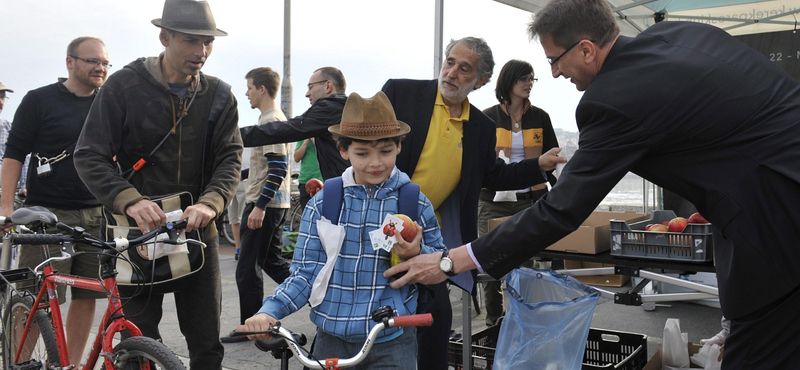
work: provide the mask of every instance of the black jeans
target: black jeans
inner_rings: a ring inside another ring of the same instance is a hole
[[[281,226],[288,209],[266,208],[264,220],[261,228],[254,230],[247,226],[248,218],[255,207],[254,203],[248,203],[243,211],[240,229],[240,237],[241,241],[240,254],[235,273],[240,305],[240,319],[242,323],[257,312],[261,307],[263,299],[263,285],[262,270],[278,284],[282,283],[289,275],[290,262],[283,259],[280,252],[282,244],[281,238],[282,234]]]
[[[434,294],[432,306],[424,312],[430,312],[434,319],[433,325],[429,327],[417,327],[418,355],[417,362],[419,370],[447,370],[447,350],[449,343],[449,336],[452,324],[452,309],[447,282],[437,284],[428,286]],[[421,313],[418,308],[418,313]]]
[[[220,341],[221,283],[218,250],[219,242],[217,237],[210,241],[206,240],[207,246],[204,251],[204,265],[199,271],[172,282],[159,284],[145,288],[134,297],[128,298],[138,289],[134,287],[120,287],[126,317],[139,327],[145,336],[160,340],[161,336],[158,327],[163,314],[163,298],[165,293],[174,292],[176,309],[180,329],[187,342],[190,360],[189,367],[193,370],[211,369],[220,370],[224,352],[224,348]]]

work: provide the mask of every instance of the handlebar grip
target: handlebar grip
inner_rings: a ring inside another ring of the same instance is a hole
[[[392,318],[393,322],[393,327],[425,326],[431,326],[433,322],[432,314],[428,313],[423,314],[418,314],[410,315],[396,316]]]
[[[11,244],[30,245],[53,244],[59,244],[64,241],[69,240],[69,238],[59,234],[11,234],[10,239]]]

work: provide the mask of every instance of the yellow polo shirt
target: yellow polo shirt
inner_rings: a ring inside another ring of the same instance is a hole
[[[450,112],[448,107],[444,102],[441,94],[437,87],[437,96],[425,143],[411,180],[420,186],[421,192],[427,196],[436,210],[443,202],[456,188],[460,180],[463,154],[462,143],[464,122],[469,120],[469,102],[466,98],[462,105],[462,113],[460,117],[450,117]],[[441,224],[441,219],[437,210],[436,214]]]

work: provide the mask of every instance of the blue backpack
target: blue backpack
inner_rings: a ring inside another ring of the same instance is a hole
[[[325,181],[323,187],[324,190],[323,195],[322,216],[331,221],[332,224],[338,224],[340,212],[342,207],[343,199],[343,182],[341,177],[335,177]],[[398,213],[408,215],[413,221],[417,221],[418,212],[417,208],[420,190],[419,185],[412,183],[407,183],[399,188],[399,196]]]

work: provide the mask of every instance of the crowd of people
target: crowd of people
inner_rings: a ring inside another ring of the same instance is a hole
[[[800,256],[793,252],[799,231],[793,198],[800,195],[800,174],[795,170],[800,124],[800,84],[753,50],[712,26],[675,22],[654,25],[634,38],[621,36],[608,4],[601,0],[553,0],[536,15],[527,32],[541,41],[554,78],[565,76],[584,94],[576,111],[581,145],[556,182],[551,170],[563,162],[549,115],[529,100],[537,78],[530,63],[512,59],[502,66],[495,87],[498,104],[481,110],[470,103],[468,94],[489,84],[496,66],[490,46],[478,36],[455,39],[448,44],[437,80],[388,79],[380,91],[347,94],[344,74],[336,67],[319,67],[309,77],[306,96],[312,106],[300,116],[287,119],[275,103],[281,77],[270,67],[256,67],[245,75],[249,105],[261,113],[254,125],[239,125],[237,100],[227,83],[201,71],[211,54],[216,37],[228,35],[217,27],[208,2],[187,0],[166,0],[161,18],[154,19],[163,53],[135,60],[109,76],[110,59],[102,39],[79,36],[66,47],[67,78],[26,93],[11,122],[0,119],[0,153],[2,157],[0,216],[9,216],[24,196],[24,206],[45,206],[62,221],[102,237],[101,220],[109,214],[127,215],[143,233],[168,220],[156,198],[181,191],[190,194],[192,201],[182,206],[188,232],[196,231],[206,243],[204,264],[197,270],[167,282],[140,287],[120,287],[127,313],[144,335],[159,339],[164,294],[173,294],[192,369],[221,369],[225,344],[270,336],[262,334],[239,337],[220,329],[221,287],[216,220],[230,204],[239,254],[235,272],[241,323],[255,333],[305,306],[311,306],[310,320],[317,326],[311,355],[319,358],[355,356],[371,328],[371,311],[389,304],[398,315],[429,311],[435,319],[432,327],[385,330],[360,368],[446,369],[452,315],[447,284],[472,291],[475,269],[501,280],[505,274],[578,227],[623,175],[632,171],[688,200],[714,224],[721,306],[728,325],[724,369],[794,368],[800,361],[794,338],[800,329],[786,320],[800,301]],[[97,295],[73,287],[66,328],[71,363],[79,364],[88,337]],[[416,188],[411,216],[420,227],[412,241],[399,238],[390,250],[369,248],[386,215],[400,212],[404,193]],[[281,230],[290,205],[291,153],[302,165],[299,188],[304,210],[292,261],[281,257]],[[97,255],[88,253],[57,269],[81,276],[97,276]],[[488,326],[504,314],[499,283],[486,284]],[[332,184],[312,198],[301,185],[315,177]],[[19,266],[36,266],[41,256],[23,251]],[[487,231],[488,219],[514,215],[491,233]],[[263,273],[278,284],[276,291],[264,293]],[[0,83],[0,113],[11,89]],[[392,252],[405,262],[391,265]],[[676,154],[694,161],[670,161]],[[778,335],[785,340],[753,341]],[[324,196],[338,190],[342,199]]]

